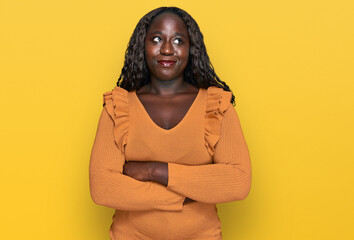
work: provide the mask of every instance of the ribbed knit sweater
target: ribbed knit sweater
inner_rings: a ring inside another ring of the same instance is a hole
[[[168,130],[161,128],[152,120],[137,96],[135,91],[128,91],[120,87],[116,87],[112,90],[103,94],[104,107],[101,113],[91,154],[89,170],[90,193],[93,201],[97,204],[115,209],[111,225],[109,230],[110,238],[116,240],[169,240],[222,240],[221,223],[217,213],[216,204],[245,199],[250,190],[251,182],[251,163],[248,149],[236,110],[230,102],[232,93],[214,86],[205,89],[200,88],[197,96],[183,119],[174,127]],[[123,174],[123,166],[126,161],[159,161],[168,163],[168,187],[152,181],[144,182]],[[186,204],[182,204],[186,197],[197,201]]]

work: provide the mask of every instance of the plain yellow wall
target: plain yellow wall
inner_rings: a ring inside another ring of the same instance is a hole
[[[108,232],[114,210],[93,204],[89,194],[88,171],[89,158],[102,105],[102,94],[114,87],[123,64],[125,50],[130,36],[139,19],[147,12],[157,7],[175,5],[188,11],[197,21],[204,35],[208,52],[217,73],[235,92],[238,112],[251,156],[253,174],[251,191],[246,200],[218,205],[225,240],[273,240],[354,239],[353,220],[354,213],[353,200],[354,176],[353,172],[354,68],[354,5],[352,1],[307,0],[293,1],[231,1],[115,1],[111,0],[101,1],[66,0],[62,1],[13,1],[7,0],[0,3],[0,91],[1,117],[0,154],[1,224],[0,239],[53,239],[94,240],[109,239]]]

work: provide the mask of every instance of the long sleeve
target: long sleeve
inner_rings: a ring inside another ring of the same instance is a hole
[[[221,123],[221,136],[215,148],[215,152],[213,156],[214,164],[192,166],[173,163],[168,163],[168,170],[169,178],[167,188],[197,201],[205,203],[220,203],[246,199],[250,190],[251,182],[251,163],[248,148],[244,138],[240,123],[237,113],[231,103],[228,108]]]
[[[124,153],[119,149],[114,141],[114,133],[113,135],[114,122],[107,112],[105,107],[100,116],[97,130],[91,154],[89,168],[89,177],[90,193],[93,200],[96,204],[120,210],[133,211],[155,209],[170,211],[175,211],[182,210],[185,197],[168,189],[162,185],[151,181],[147,182],[140,181],[123,174],[123,166],[125,162]]]

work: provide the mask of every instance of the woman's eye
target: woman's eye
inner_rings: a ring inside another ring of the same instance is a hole
[[[159,42],[161,41],[161,38],[157,36],[153,38],[153,41],[158,43]]]
[[[182,40],[180,38],[176,38],[173,42],[177,44],[183,43],[182,42]]]

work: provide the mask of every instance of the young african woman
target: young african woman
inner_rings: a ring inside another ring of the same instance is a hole
[[[207,54],[202,34],[195,20],[184,10],[174,7],[161,7],[146,14],[138,23],[131,37],[125,56],[124,66],[115,88],[103,94],[104,105],[99,121],[90,161],[90,190],[93,201],[97,204],[115,209],[109,232],[111,239],[120,240],[146,239],[151,240],[182,239],[195,240],[222,240],[221,223],[217,213],[216,204],[245,199],[250,191],[251,181],[251,163],[248,149],[234,105],[234,97],[227,84],[219,79],[215,72]]]

